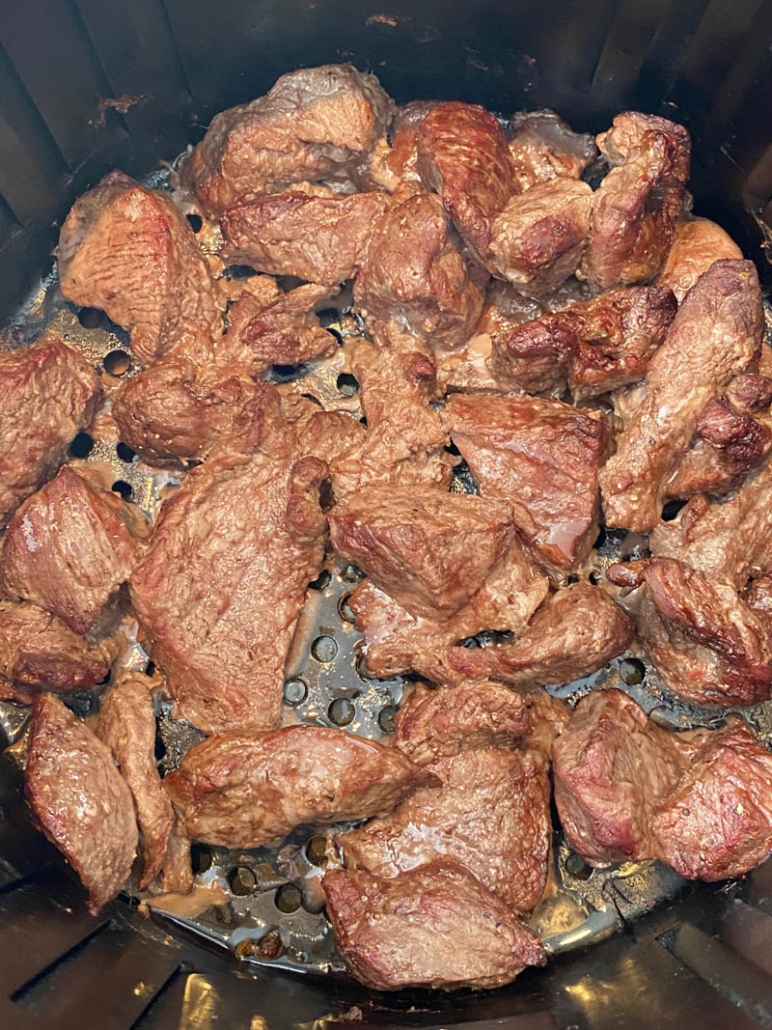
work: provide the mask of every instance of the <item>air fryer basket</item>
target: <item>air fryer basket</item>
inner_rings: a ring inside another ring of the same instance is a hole
[[[764,114],[772,108],[772,7],[763,0],[628,0],[408,3],[381,5],[311,0],[297,2],[144,0],[4,0],[0,26],[0,320],[18,322],[19,305],[51,267],[56,228],[74,198],[115,165],[143,178],[201,136],[213,112],[263,93],[280,73],[301,66],[347,59],[376,74],[399,103],[416,97],[459,98],[503,111],[553,106],[579,130],[600,131],[621,108],[640,108],[686,123],[695,141],[692,180],[696,211],[719,221],[758,262],[764,283],[771,281],[762,250],[772,219],[772,134]],[[314,976],[315,962],[295,962],[285,949],[276,966],[309,969],[304,977],[274,969],[241,967],[186,934],[184,921],[148,920],[120,901],[93,918],[85,914],[81,892],[47,844],[26,825],[14,770],[3,760],[0,773],[0,1026],[100,1028],[321,1028],[342,1019],[382,1027],[499,1026],[512,1030],[624,1027],[751,1027],[772,1024],[772,869],[761,868],[740,884],[688,887],[645,869],[593,876],[558,851],[558,876],[587,907],[590,918],[563,934],[562,951],[544,971],[527,973],[509,988],[486,995],[372,994],[343,978]],[[373,732],[386,725],[400,684],[370,684],[359,676],[343,607],[350,571],[338,565],[319,587],[296,658],[299,708],[313,704],[333,723],[352,714]],[[99,358],[122,346],[105,327],[91,330],[41,290],[27,309],[27,334],[51,320]],[[157,482],[118,458],[116,477],[127,481],[139,503],[150,505]],[[348,686],[312,654],[337,647],[335,667],[350,666]],[[233,937],[228,913],[213,914],[211,940]],[[181,730],[162,719],[170,762]],[[245,856],[242,875],[248,888],[256,874],[253,856]],[[622,931],[585,951],[575,949],[619,927]],[[197,861],[219,871],[218,855],[204,854]],[[277,891],[269,884],[264,896],[272,915]],[[765,711],[755,717],[767,740]],[[337,328],[356,329],[344,315]]]

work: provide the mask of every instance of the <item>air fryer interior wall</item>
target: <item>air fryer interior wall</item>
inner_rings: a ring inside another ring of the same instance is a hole
[[[625,107],[657,113],[684,123],[693,135],[692,187],[696,212],[718,220],[757,261],[768,286],[770,270],[759,247],[772,204],[772,5],[759,0],[539,0],[354,3],[349,0],[24,0],[5,0],[0,21],[0,322],[7,322],[36,279],[51,266],[58,225],[75,198],[114,166],[141,177],[200,138],[214,112],[264,93],[281,72],[342,59],[374,72],[399,103],[419,97],[475,101],[501,112],[552,106],[578,130],[599,132]],[[376,996],[350,983],[264,975],[258,982],[233,976],[225,960],[189,943],[164,943],[164,934],[119,903],[95,920],[83,913],[81,892],[61,872],[41,839],[24,829],[10,767],[0,762],[6,819],[0,819],[0,1025],[116,1028],[204,1027],[294,1027],[360,1007],[365,1026],[501,1025],[509,1030],[540,1030],[552,1027],[749,1027],[772,1024],[772,981],[757,966],[772,934],[772,876],[762,868],[733,891],[694,886],[680,902],[583,955],[564,958],[494,994]]]

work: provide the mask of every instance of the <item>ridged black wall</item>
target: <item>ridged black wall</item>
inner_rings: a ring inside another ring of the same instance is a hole
[[[523,107],[553,106],[578,128],[601,130],[617,110],[632,106],[676,118],[692,130],[695,146],[693,185],[701,212],[717,218],[748,247],[760,239],[754,220],[743,216],[743,206],[764,207],[772,193],[772,8],[769,0],[388,0],[131,0],[0,0],[0,318],[7,317],[18,298],[49,259],[58,222],[76,195],[116,164],[138,175],[197,139],[213,112],[263,93],[280,73],[299,66],[346,59],[375,72],[398,101],[416,97],[457,97],[507,111]],[[139,100],[124,112],[100,108],[101,100],[128,96]]]

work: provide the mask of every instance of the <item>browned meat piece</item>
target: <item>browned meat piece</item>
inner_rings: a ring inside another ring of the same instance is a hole
[[[320,573],[327,524],[319,505],[319,486],[326,473],[326,465],[314,457],[296,459],[290,436],[278,441],[289,453],[248,457],[233,454],[212,458],[188,474],[182,487],[164,507],[147,555],[131,576],[131,594],[137,614],[149,638],[154,661],[162,668],[181,714],[206,733],[219,732],[236,727],[265,730],[278,724],[281,706],[284,661],[308,584]]]
[[[438,346],[451,348],[463,344],[470,335],[482,309],[483,285],[479,272],[471,268],[460,248],[460,243],[437,196],[420,194],[394,202],[375,225],[354,288],[354,297],[374,336],[389,339],[391,322]]]
[[[538,183],[547,182],[559,177],[578,179],[589,165],[598,157],[598,151],[592,135],[576,134],[554,111],[542,110],[531,112],[518,112],[512,117],[510,125],[513,135],[509,143],[509,149],[513,160],[515,180],[519,191],[526,191]]]
[[[34,817],[45,834],[61,851],[80,877],[89,894],[88,910],[94,915],[119,892],[130,873],[139,840],[131,792],[115,766],[108,748],[52,694],[41,694],[34,700],[34,716],[28,742],[25,794]]]
[[[153,682],[142,674],[129,672],[119,679],[101,700],[97,735],[110,749],[121,773],[132,793],[143,844],[143,866],[138,888],[144,889],[158,876],[165,863],[168,843],[174,824],[172,805],[160,779],[155,759],[156,723],[151,694]]]
[[[642,533],[651,531],[658,521],[670,476],[691,441],[698,419],[708,400],[725,389],[733,377],[744,371],[758,357],[763,329],[763,314],[756,267],[749,261],[721,261],[715,262],[691,290],[678,311],[666,339],[649,363],[646,394],[618,441],[616,454],[608,461],[600,476],[607,524]]]
[[[448,658],[461,649],[452,646],[462,639],[474,636],[485,630],[521,631],[547,594],[548,586],[546,578],[540,574],[516,537],[506,557],[502,560],[467,606],[451,618],[440,621],[413,617],[388,596],[375,588],[369,580],[364,581],[350,597],[349,603],[365,639],[367,667],[373,675],[385,678],[413,671],[437,682],[456,682],[465,678],[453,669]]]
[[[708,219],[698,218],[676,223],[671,247],[657,283],[671,288],[680,303],[688,292],[716,260],[741,260],[743,255],[741,250],[721,227]]]
[[[748,606],[760,619],[766,628],[768,633],[772,634],[772,577],[761,577],[752,582],[746,595],[745,600]]]
[[[385,881],[361,871],[331,869],[323,878],[328,914],[339,951],[354,976],[367,986],[380,990],[425,986],[450,990],[462,987],[491,988],[511,982],[526,966],[543,965],[546,959],[540,943],[494,894],[490,892],[456,862],[445,860],[403,873]]]
[[[260,271],[277,275],[290,274],[312,282],[332,286],[355,276],[364,247],[371,235],[374,222],[384,211],[388,202],[387,194],[374,192],[345,195],[329,192],[329,196],[313,196],[299,190],[290,190],[279,194],[259,197],[250,203],[228,209],[220,220],[226,244],[221,256],[230,262],[247,264]]]
[[[335,496],[339,498],[375,483],[430,485],[448,488],[452,467],[444,448],[448,438],[437,412],[428,405],[436,397],[436,368],[432,359],[417,349],[377,348],[363,344],[357,347],[351,359],[351,370],[359,383],[362,409],[367,422],[367,431],[360,443],[330,462]]]
[[[163,893],[173,893],[186,894],[191,892],[194,886],[194,876],[191,863],[191,843],[188,838],[174,833],[169,839],[167,847],[166,858],[161,875],[161,888]]]
[[[572,682],[600,669],[629,646],[633,637],[632,625],[623,610],[603,591],[586,583],[581,582],[559,590],[543,608],[539,610],[522,634],[511,644],[480,648],[453,647],[446,650],[446,663],[453,669],[456,678],[491,679],[517,686],[549,685]]]
[[[263,733],[235,730],[209,738],[193,747],[184,757],[179,769],[169,774],[163,781],[183,822],[186,835],[193,840],[235,848],[252,848],[284,838],[294,827],[306,823],[332,823],[386,814],[423,783],[436,782],[430,774],[422,772],[402,752],[336,729],[298,724]]]
[[[505,502],[489,501],[466,495],[445,493],[432,487],[374,486],[348,496],[337,504],[330,514],[331,543],[337,553],[360,567],[379,589],[386,591],[411,614],[431,618],[445,618],[457,612],[480,588],[491,570],[508,550],[514,535],[511,506]]]
[[[391,145],[384,139],[376,144],[370,167],[370,177],[374,183],[393,193],[398,191],[422,192],[422,183],[417,169],[418,155],[418,141],[421,123],[432,108],[436,106],[436,102],[413,101],[397,109],[391,128]]]
[[[440,758],[488,746],[511,747],[520,742],[549,754],[556,735],[563,731],[567,720],[566,706],[543,692],[520,693],[495,682],[468,682],[457,686],[443,685],[431,689],[420,683],[400,708],[395,720],[394,744],[420,766],[430,764]]]
[[[204,459],[222,439],[231,438],[233,449],[239,449],[239,438],[246,434],[263,392],[272,389],[268,384],[257,384],[241,366],[197,366],[183,358],[170,358],[132,377],[121,386],[113,399],[112,414],[119,428],[121,439],[151,465],[181,465]]]
[[[0,353],[0,405],[3,415],[0,425],[0,531],[6,526],[16,507],[53,474],[66,455],[67,448],[79,429],[89,425],[95,415],[100,395],[99,381],[93,369],[84,358],[50,332],[30,348]]]
[[[582,274],[597,290],[650,280],[662,269],[673,239],[674,225],[681,213],[685,183],[689,175],[691,144],[689,134],[684,127],[659,117],[635,112],[617,115],[611,129],[597,137],[598,146],[612,168],[594,195],[589,244],[583,260]]]
[[[612,291],[524,323],[514,324],[508,319],[493,328],[490,368],[501,383],[530,392],[561,394],[569,388],[577,401],[587,399],[642,379],[646,374],[650,359],[664,339],[676,312],[676,301],[670,289],[658,287],[632,287]]]
[[[599,412],[581,412],[560,402],[531,397],[452,394],[440,415],[470,470],[483,496],[508,500],[513,505],[516,524],[555,580],[560,581],[589,554],[597,533],[599,512],[598,471],[606,448],[607,434],[605,419]]]
[[[710,503],[705,496],[696,496],[684,507],[675,520],[659,523],[651,534],[650,543],[653,556],[676,558],[704,574],[708,580],[729,583],[737,589],[743,588],[750,577],[772,572],[772,464],[768,462],[752,474],[733,498],[722,503]]]
[[[734,720],[727,728],[712,734],[675,789],[654,813],[651,828],[656,844],[656,855],[686,878],[713,881],[741,876],[768,858],[772,850],[772,754],[757,741],[746,724]]]
[[[222,333],[222,318],[209,269],[188,223],[169,196],[148,190],[117,170],[104,178],[95,188],[78,199],[64,223],[59,239],[58,254],[60,284],[63,295],[75,304],[99,308],[130,333],[132,350],[141,363],[150,363],[172,351],[190,356],[208,353],[211,338]]]
[[[336,837],[348,868],[363,868],[377,876],[389,878],[437,859],[454,858],[518,914],[530,912],[542,896],[546,880],[551,831],[549,808],[550,792],[546,758],[539,752],[510,751],[492,746],[440,758],[425,768],[438,776],[442,786],[420,788],[389,816],[372,821],[360,828]]]
[[[489,241],[493,272],[506,279],[524,294],[538,298],[549,294],[577,271],[587,241],[593,193],[589,185],[581,181],[561,178],[538,184],[523,194],[514,196],[493,221]]]
[[[675,470],[667,486],[667,496],[686,498],[702,493],[718,495],[729,492],[740,486],[749,472],[760,465],[772,449],[772,434],[769,427],[751,415],[736,408],[728,395],[711,398],[697,419],[694,442]],[[737,379],[764,379],[765,377],[747,375]]]
[[[493,220],[501,212],[516,189],[513,164],[504,133],[497,119],[481,107],[459,102],[448,102],[435,105],[420,122],[418,134],[418,171],[422,182],[439,193],[445,208],[460,233],[483,262],[487,261]]]
[[[117,494],[99,488],[97,483],[65,465],[57,476],[24,503],[14,516],[5,533],[0,561],[0,596],[30,601],[59,617],[77,634],[90,630],[118,587],[127,580],[139,556],[138,544],[132,533],[142,518],[137,509],[132,510]]]
[[[637,606],[636,623],[639,638],[661,676],[673,691],[701,705],[747,705],[768,699],[772,694],[772,639],[763,620],[741,601],[731,586],[710,581],[706,576],[673,559],[656,558],[622,566],[611,566],[607,573],[610,580],[625,586],[645,583]]]
[[[652,838],[652,812],[675,790],[702,738],[702,733],[675,734],[657,727],[632,698],[617,689],[594,691],[578,703],[567,728],[553,746],[553,765],[555,799],[561,823],[570,846],[591,863],[599,865],[655,857],[657,848]]]
[[[394,107],[375,76],[358,72],[351,64],[323,66],[295,71],[281,76],[265,96],[215,115],[205,136],[181,170],[184,183],[192,188],[204,209],[216,213],[297,182],[336,179],[347,181],[356,178],[358,169],[367,159],[377,140],[383,136]]]
[[[62,691],[87,689],[104,680],[109,671],[113,655],[111,646],[107,642],[98,645],[89,642],[71,631],[65,623],[50,613],[31,604],[0,601],[0,696],[28,700],[38,691],[49,690]]]

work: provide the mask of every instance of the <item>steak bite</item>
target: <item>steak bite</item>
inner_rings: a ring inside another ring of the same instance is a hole
[[[496,118],[480,106],[458,102],[448,102],[435,105],[420,122],[418,129],[418,172],[423,183],[439,193],[444,207],[457,229],[482,262],[487,265],[493,220],[503,209],[515,191],[514,168],[504,132]]]
[[[545,889],[551,834],[549,807],[550,792],[547,759],[539,752],[510,751],[496,747],[486,747],[436,759],[425,769],[438,777],[442,785],[422,787],[385,818],[375,819],[362,827],[336,837],[348,868],[364,869],[379,877],[390,878],[437,860],[453,857],[514,912],[530,913]]]
[[[363,173],[376,142],[383,136],[393,113],[393,103],[374,76],[361,73],[349,64],[301,69],[281,76],[264,97],[222,112],[213,117],[206,135],[183,165],[180,176],[206,210],[217,214],[239,203],[249,202],[261,194],[276,192],[293,183],[323,180],[355,181]]]
[[[331,545],[337,553],[366,572],[376,586],[388,593],[413,615],[442,618],[457,612],[482,585],[488,574],[509,548],[514,534],[511,506],[505,502],[489,501],[466,495],[445,493],[434,488],[374,486],[348,496],[337,504],[330,514]]]
[[[228,262],[247,264],[260,271],[276,275],[289,274],[316,283],[332,286],[354,276],[376,220],[385,211],[389,196],[379,192],[337,194],[330,190],[322,197],[296,189],[260,197],[247,204],[227,209],[220,221],[226,244],[221,254]]]
[[[750,705],[769,698],[772,693],[772,637],[764,620],[739,598],[731,586],[710,580],[704,575],[673,559],[656,558],[610,567],[607,574],[611,581],[626,586],[645,583],[635,605],[635,620],[639,638],[660,675],[673,691],[698,704],[709,705]]]
[[[167,676],[168,687],[181,715],[207,734],[240,727],[252,730],[276,727],[281,709],[284,662],[308,584],[318,576],[323,561],[326,521],[319,504],[319,488],[328,471],[324,462],[312,457],[299,457],[291,433],[271,439],[273,454],[215,456],[189,473],[179,491],[164,506],[147,555],[134,571],[130,585],[135,611],[148,636],[151,655]]]
[[[76,634],[61,620],[47,611],[32,604],[0,601],[0,697],[14,698],[21,701],[30,701],[36,692],[85,690],[104,680],[108,674],[113,657],[112,648],[108,642],[93,644]]]
[[[541,297],[551,293],[577,271],[588,237],[593,194],[589,185],[581,181],[560,178],[536,185],[525,193],[513,196],[492,223],[489,244],[493,271],[528,296]]]
[[[606,422],[599,412],[582,412],[560,402],[531,397],[452,394],[440,415],[471,472],[482,496],[508,500],[513,505],[516,523],[533,551],[559,583],[588,555],[597,535],[599,512],[598,473],[607,443]]]
[[[447,859],[404,872],[395,878],[383,880],[362,871],[330,869],[322,881],[328,912],[338,950],[354,976],[367,986],[381,991],[422,986],[450,990],[463,987],[492,988],[511,982],[526,966],[543,965],[546,960],[541,944],[509,910],[506,905],[459,864]]]
[[[418,169],[418,144],[421,122],[437,103],[433,101],[412,101],[405,105],[397,108],[390,130],[390,144],[384,139],[376,144],[369,171],[370,177],[375,184],[393,193],[398,192],[422,192],[422,184]]]
[[[662,270],[673,239],[674,225],[681,213],[685,184],[689,175],[691,144],[688,132],[684,127],[659,117],[635,112],[628,112],[616,116],[611,129],[597,137],[598,146],[612,168],[594,195],[589,242],[582,265],[582,277],[588,279],[596,290],[605,290],[615,286],[649,281]]]
[[[299,724],[264,733],[236,730],[217,735],[194,746],[183,758],[179,769],[167,775],[164,781],[189,839],[232,848],[254,848],[283,838],[296,826],[307,823],[326,824],[386,814],[421,784],[434,781],[434,777],[420,770],[402,752],[336,729]]]
[[[406,330],[437,347],[453,348],[462,345],[470,336],[482,310],[484,281],[479,271],[470,265],[438,197],[431,194],[418,194],[402,199],[398,197],[375,224],[354,288],[354,297],[373,337],[388,341],[392,333]]]
[[[111,319],[130,333],[132,350],[138,361],[146,365],[173,351],[190,357],[209,353],[212,338],[222,333],[222,316],[210,271],[188,222],[169,196],[146,189],[120,171],[112,172],[75,203],[62,227],[57,250],[61,293],[73,303],[103,309]]]
[[[537,184],[551,181],[557,178],[579,179],[583,173],[598,156],[598,150],[592,135],[576,134],[554,111],[542,110],[533,112],[519,111],[510,120],[511,137],[508,146],[513,161],[515,181],[519,192],[527,191]]]
[[[101,699],[97,735],[110,749],[121,773],[132,793],[143,844],[143,866],[138,889],[145,889],[159,874],[166,861],[167,848],[174,824],[174,815],[171,803],[159,776],[155,757],[156,723],[151,694],[154,682],[140,673],[128,672],[121,677]]]
[[[117,895],[130,874],[139,840],[131,792],[115,766],[108,748],[52,694],[40,694],[34,700],[34,715],[28,740],[25,795],[35,820],[45,834],[61,851],[78,874],[89,894],[88,908],[92,916]]]
[[[630,287],[616,290],[519,324],[506,319],[493,326],[490,367],[499,383],[529,392],[559,395],[569,388],[575,400],[585,400],[640,380],[646,375],[650,359],[664,340],[678,306],[671,291],[662,287]]]
[[[134,534],[144,532],[144,518],[113,492],[105,489],[93,478],[64,465],[57,476],[26,501],[16,513],[5,533],[0,560],[0,597],[30,601],[56,615],[75,633],[84,634],[92,628],[119,586],[127,580],[140,556],[140,545]]]
[[[78,431],[92,423],[100,398],[99,380],[93,369],[85,359],[53,333],[48,333],[31,347],[0,353],[0,408],[2,412],[0,423],[0,531],[6,526],[17,506],[53,475],[66,455],[68,446]]]
[[[664,265],[657,281],[659,285],[670,287],[680,303],[699,278],[718,260],[743,260],[742,251],[726,232],[714,222],[703,218],[692,218],[675,224],[672,243]]]
[[[646,393],[618,440],[616,453],[606,464],[600,475],[607,524],[642,533],[651,531],[658,521],[670,476],[690,443],[700,414],[709,400],[724,391],[734,376],[744,371],[759,356],[763,327],[763,316],[757,270],[749,261],[720,261],[714,263],[691,290],[678,311],[665,340],[649,364]]]

